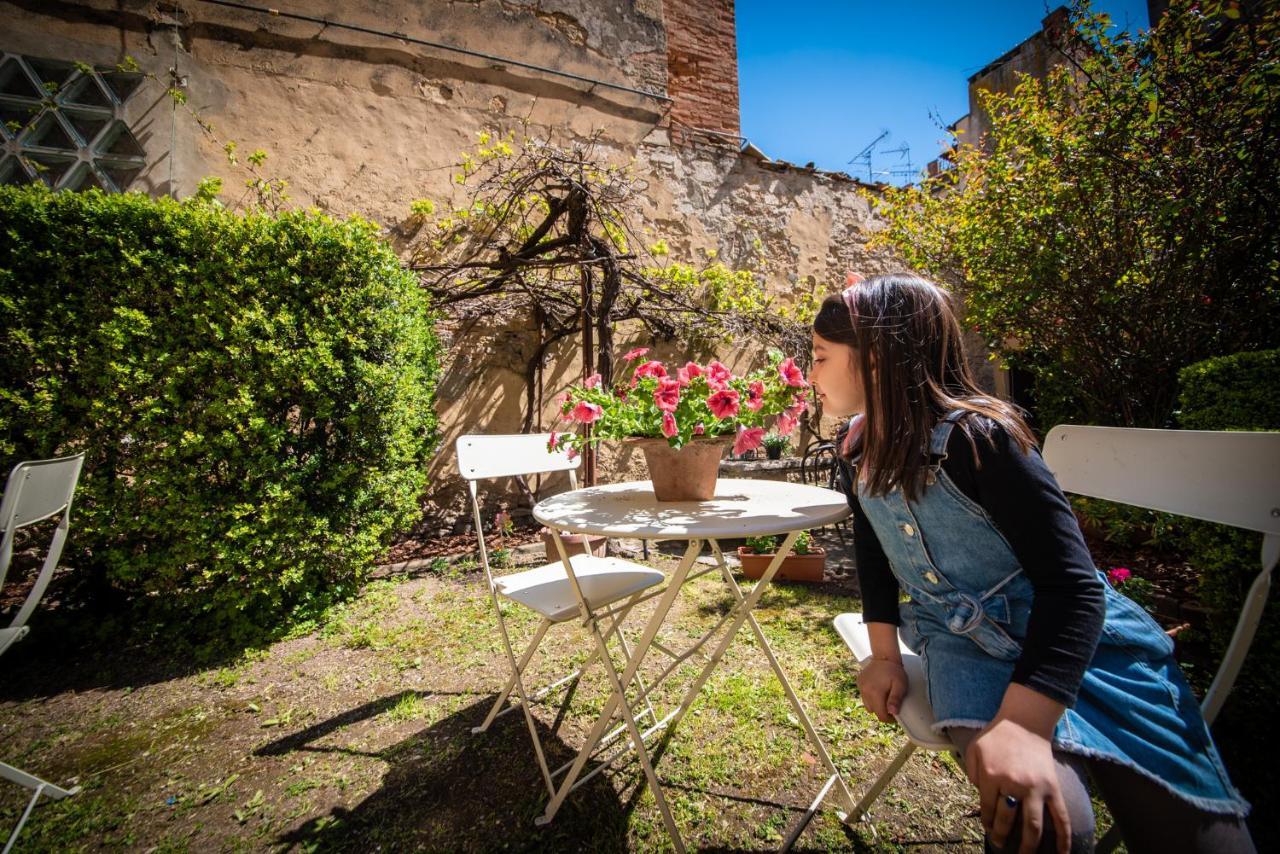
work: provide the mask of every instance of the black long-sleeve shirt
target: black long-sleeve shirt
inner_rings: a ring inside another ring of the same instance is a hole
[[[1104,590],[1069,504],[1037,450],[1025,454],[1001,427],[992,423],[990,440],[974,429],[974,449],[959,424],[951,433],[942,469],[964,494],[982,507],[1011,546],[1035,593],[1021,656],[1016,663],[1012,679],[1056,701],[1072,705],[1099,638],[1105,614]],[[854,514],[855,553],[865,621],[899,624],[899,588],[885,553],[852,488],[854,467],[842,462],[844,487]]]

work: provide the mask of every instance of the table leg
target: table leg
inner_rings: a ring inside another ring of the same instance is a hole
[[[690,707],[708,678],[720,661],[737,632],[777,571],[786,555],[790,552],[799,532],[792,532],[787,535],[774,558],[766,569],[761,579],[745,599],[739,601],[733,611],[735,615],[728,627],[725,635],[701,672],[686,692],[668,728],[666,739],[668,739]]]
[[[534,822],[541,826],[550,822],[573,787],[595,747],[604,733],[620,703],[651,788],[663,814],[663,818],[673,842],[679,850],[683,850],[682,843],[651,765],[638,729],[626,703],[622,687],[630,684],[672,605],[702,548],[702,540],[691,540],[680,563],[669,582],[630,657],[624,672],[619,679],[610,662],[608,669],[615,687],[574,761],[543,813]],[[598,638],[599,634],[593,623],[591,632]],[[608,662],[607,649],[601,654]]]
[[[846,810],[851,812],[855,807],[854,800],[834,762],[789,682],[771,647],[753,614],[748,612],[747,621],[766,656],[806,734],[830,774],[834,775],[837,795]],[[740,603],[744,600],[741,590],[725,561],[717,540],[711,540],[710,545],[728,585]],[[762,578],[757,586],[766,582]]]

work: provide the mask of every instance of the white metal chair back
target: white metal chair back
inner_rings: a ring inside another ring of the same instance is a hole
[[[1061,425],[1051,430],[1044,442],[1044,459],[1064,491],[1256,531],[1264,533],[1261,567],[1242,608],[1233,637],[1218,672],[1201,705],[1205,719],[1213,722],[1240,670],[1265,608],[1271,572],[1280,556],[1280,432],[1192,431]]]
[[[456,443],[459,471],[469,481],[563,471],[569,472],[572,486],[576,489],[576,470],[579,462],[570,458],[568,450],[549,451],[548,446],[552,433],[534,434],[507,434],[489,435],[475,434],[460,436]]]
[[[0,629],[0,654],[28,633],[26,623],[47,588],[59,559],[69,531],[71,503],[84,460],[84,453],[69,457],[18,463],[10,474],[0,504],[0,587],[2,587],[11,561],[16,530],[61,515],[35,583],[10,625]],[[80,786],[65,789],[0,761],[0,777],[32,790],[33,794],[4,847],[3,854],[10,854],[24,825],[40,798],[63,799],[79,792]]]
[[[459,471],[467,481],[473,510],[473,523],[475,527],[482,566],[491,590],[495,584],[484,534],[484,525],[481,515],[477,481],[505,477],[517,477],[561,471],[568,472],[571,490],[577,488],[576,468],[579,462],[569,458],[568,451],[550,451],[548,447],[552,433],[536,434],[503,434],[491,435],[473,434],[460,436],[455,444]]]
[[[52,536],[44,562],[35,584],[9,627],[14,630],[24,626],[46,589],[59,559],[69,530],[71,503],[84,460],[84,453],[68,457],[18,463],[10,473],[0,504],[0,529],[4,530],[0,543],[0,587],[4,582],[12,557],[16,530],[61,514],[61,518]]]

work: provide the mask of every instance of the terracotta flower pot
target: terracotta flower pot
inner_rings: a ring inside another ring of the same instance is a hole
[[[636,438],[627,440],[639,446],[644,453],[655,495],[658,501],[703,501],[714,497],[721,457],[731,441],[730,437],[696,438],[678,450],[672,449],[666,439]]]
[[[595,557],[605,557],[607,552],[607,536],[561,533],[559,535],[569,556],[585,553],[589,550]],[[550,529],[543,527],[538,531],[545,547],[548,562],[560,561],[560,557],[553,538],[557,534]]]
[[[795,581],[822,582],[824,578],[826,551],[820,548],[811,548],[807,554],[792,554],[785,558],[775,577]],[[744,575],[753,579],[761,578],[775,556],[775,553],[759,554],[745,546],[740,546],[737,551]]]

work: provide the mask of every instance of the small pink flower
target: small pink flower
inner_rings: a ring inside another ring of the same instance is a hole
[[[717,360],[712,360],[707,366],[706,371],[709,385],[714,389],[720,389],[724,388],[732,377],[731,373],[727,367]]]
[[[601,375],[599,373],[595,373],[584,380],[584,388],[591,389],[599,387],[602,379]]]
[[[744,406],[753,411],[759,411],[764,405],[764,396],[765,390],[764,383],[758,379],[750,383],[748,387],[748,396]]]
[[[785,414],[794,419],[798,419],[807,409],[807,403],[805,400],[801,399],[785,410]]]
[[[679,404],[680,394],[680,383],[674,379],[664,377],[659,379],[657,388],[654,393],[654,398],[656,406],[665,413],[673,412]]]
[[[567,452],[567,456],[570,461],[576,460],[579,456],[579,452],[576,448],[570,447]]]
[[[790,416],[789,411],[779,415],[775,427],[776,432],[781,436],[788,436],[797,428],[799,423],[797,419],[791,415]]]
[[[664,412],[662,418],[662,424],[661,431],[664,436],[668,438],[675,437],[678,433],[678,427],[673,415],[669,412]]]
[[[747,451],[756,449],[762,446],[765,432],[763,427],[744,428],[740,429],[735,438],[733,449],[734,454],[741,454]]]
[[[636,348],[624,355],[624,361],[630,362],[640,358],[647,354],[649,352],[649,348]]]
[[[702,435],[706,432],[702,422],[698,422],[695,426],[693,431],[693,435]]]
[[[638,366],[635,370],[631,383],[634,386],[638,380],[648,377],[662,378],[667,376],[667,371],[660,361],[648,361]]]
[[[581,400],[575,407],[573,411],[573,418],[576,422],[584,424],[590,424],[599,419],[603,413],[603,409],[600,405]]]
[[[1121,567],[1111,569],[1108,573],[1108,580],[1115,586],[1122,584],[1132,576],[1131,570]]]
[[[806,387],[808,384],[804,377],[802,371],[796,366],[793,357],[787,357],[778,366],[780,376],[786,385],[793,387]]]
[[[557,450],[557,446],[559,435],[555,431],[551,431],[548,443],[548,451],[553,452]]]
[[[736,390],[724,388],[713,393],[706,401],[708,406],[717,419],[731,418],[737,416],[739,411],[739,394]]]

